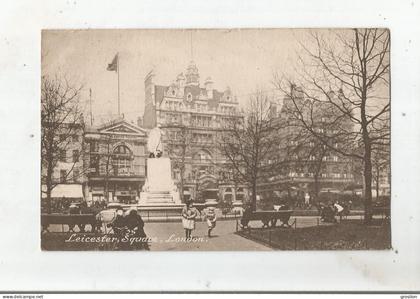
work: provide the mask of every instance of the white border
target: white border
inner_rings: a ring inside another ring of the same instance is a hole
[[[419,182],[419,160],[420,46],[419,2],[414,0],[384,1],[378,0],[326,1],[207,1],[100,1],[14,1],[2,2],[0,13],[0,91],[1,107],[0,180],[2,188],[0,206],[0,290],[107,290],[111,291],[182,290],[244,290],[411,290],[420,289],[420,203],[417,193]],[[251,253],[169,252],[131,253],[109,252],[41,252],[39,242],[39,133],[40,40],[42,28],[214,28],[229,27],[386,27],[391,29],[392,51],[392,147],[393,239],[394,251],[370,252],[261,252]]]

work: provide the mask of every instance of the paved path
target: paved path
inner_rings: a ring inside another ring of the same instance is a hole
[[[145,228],[146,234],[151,237],[157,236],[156,241],[152,242],[150,248],[153,252],[154,250],[173,251],[245,251],[254,250],[258,251],[267,250],[271,250],[270,248],[250,240],[246,239],[235,234],[236,228],[236,222],[233,220],[227,220],[225,221],[218,221],[215,229],[213,230],[211,239],[207,237],[207,224],[204,222],[200,222],[196,223],[196,229],[192,232],[193,241],[185,241],[185,233],[181,223],[146,223]]]

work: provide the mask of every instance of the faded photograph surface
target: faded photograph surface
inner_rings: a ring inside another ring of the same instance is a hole
[[[168,30],[43,30],[42,36],[41,123],[41,246],[43,250],[259,251],[264,250],[362,250],[391,248],[390,157],[390,32],[385,29],[292,29]]]

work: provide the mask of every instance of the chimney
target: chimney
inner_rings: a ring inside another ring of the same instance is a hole
[[[176,83],[178,87],[178,88],[183,89],[185,86],[185,81],[186,79],[183,73],[181,73],[177,76]]]
[[[212,77],[207,77],[207,78],[204,83],[207,94],[208,99],[209,98],[213,98],[213,82],[211,78]]]

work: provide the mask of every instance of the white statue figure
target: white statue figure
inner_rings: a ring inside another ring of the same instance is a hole
[[[147,148],[149,153],[149,158],[158,158],[162,156],[163,150],[162,137],[165,133],[160,129],[160,125],[157,125],[156,127],[152,129],[149,133],[147,144]]]

